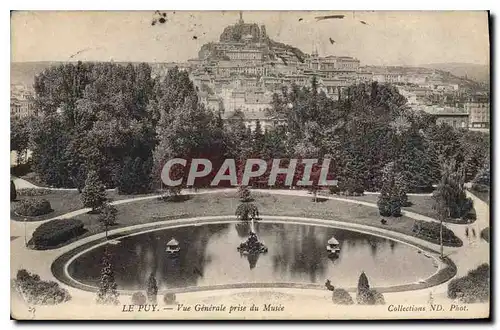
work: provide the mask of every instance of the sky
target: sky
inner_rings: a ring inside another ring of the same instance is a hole
[[[310,54],[315,47],[321,55],[350,56],[358,58],[362,65],[417,65],[435,63],[458,63],[489,64],[488,15],[483,11],[399,12],[395,11],[345,12],[324,11],[320,12],[300,11],[244,11],[243,16],[245,22],[265,25],[268,35],[274,40],[295,46]],[[239,11],[176,12],[166,11],[166,23],[150,24],[157,15],[152,11],[86,11],[60,12],[52,11],[16,11],[11,14],[11,62],[48,61],[106,61],[183,62],[195,57],[203,43],[218,41],[224,27],[234,24],[239,18]],[[314,17],[326,15],[345,15],[344,19],[318,20]]]

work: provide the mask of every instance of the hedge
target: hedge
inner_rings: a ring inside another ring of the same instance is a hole
[[[416,235],[418,237],[425,238],[432,241],[439,242],[440,240],[440,222],[429,221],[415,220],[412,230]],[[443,244],[450,246],[462,246],[462,241],[455,235],[453,231],[448,228],[443,224]]]
[[[28,244],[34,249],[44,249],[56,247],[69,240],[79,236],[85,232],[84,225],[82,221],[75,219],[66,219],[62,220],[54,220],[44,223],[36,228]]]
[[[350,305],[354,304],[354,302],[351,296],[346,290],[339,288],[340,289],[335,289],[332,294],[332,300],[334,304],[343,305]]]
[[[61,303],[70,300],[71,296],[67,290],[60,287],[58,283],[51,281],[42,281],[38,275],[30,273],[24,269],[20,269],[17,273],[15,284],[21,295],[29,304],[42,305],[52,305]]]
[[[466,276],[454,279],[448,284],[448,297],[451,299],[459,298],[462,303],[475,303],[486,302],[489,300],[490,282],[490,268],[488,264],[482,264],[477,268],[468,272]]]
[[[18,215],[25,216],[38,216],[47,214],[53,211],[50,203],[47,199],[43,199],[34,198],[32,199],[21,200],[16,206],[15,211]]]

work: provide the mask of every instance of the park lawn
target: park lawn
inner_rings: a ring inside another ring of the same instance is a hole
[[[428,196],[422,195],[415,196],[409,195],[408,200],[413,204],[407,207],[403,207],[402,210],[408,211],[421,214],[433,218],[437,217],[433,208],[433,200],[432,196]],[[376,204],[380,195],[371,194],[367,194],[362,196],[349,196],[331,195],[329,196],[336,197],[357,200],[369,202]]]
[[[24,221],[24,217],[29,221],[40,221],[49,219],[60,216],[67,213],[78,210],[84,207],[81,201],[81,194],[74,190],[55,190],[41,189],[48,193],[37,196],[24,196],[18,193],[17,202],[11,202],[11,220]],[[21,200],[28,199],[35,199],[46,199],[50,202],[51,206],[54,211],[44,215],[33,217],[28,217],[20,216],[14,213],[16,203],[17,203]],[[145,196],[158,194],[154,193],[141,195],[121,195],[114,191],[107,191],[106,196],[109,202],[131,198],[135,198]]]
[[[11,211],[11,220],[23,221],[26,217],[26,221],[38,221],[50,219],[82,208],[83,206],[81,202],[80,195],[77,191],[49,190],[47,194],[36,196],[21,196],[18,192],[17,201],[10,203]],[[14,213],[16,204],[21,200],[26,200],[29,199],[45,199],[49,201],[53,210],[53,211],[47,214],[34,217],[27,217],[18,215]]]
[[[380,223],[381,218],[376,208],[340,201],[323,199],[319,202],[313,202],[311,197],[275,195],[262,193],[263,194],[253,194],[254,202],[257,206],[261,215],[288,216],[318,218],[357,223],[392,230],[413,236],[412,228],[414,223],[413,219],[404,216],[396,218],[388,217],[386,226]],[[240,202],[235,193],[210,193],[212,194],[191,195],[191,199],[181,202],[168,202],[152,199],[116,205],[118,211],[116,228],[138,224],[149,223],[171,219],[201,216],[214,216],[233,215]],[[85,214],[76,217],[84,222],[85,227],[88,231],[84,236],[104,231],[97,219],[97,215],[91,214]]]

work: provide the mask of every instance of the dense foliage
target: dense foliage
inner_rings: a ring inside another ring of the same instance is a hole
[[[13,123],[12,150],[26,150],[22,142],[28,131],[33,168],[44,182],[54,186],[83,188],[90,171],[95,171],[100,181],[108,188],[117,187],[120,193],[141,193],[164,188],[159,177],[165,161],[179,156],[189,161],[194,158],[208,158],[213,162],[214,174],[195,180],[195,186],[202,187],[208,185],[223,160],[228,157],[238,160],[238,164],[249,158],[261,158],[268,161],[274,158],[302,158],[332,159],[329,170],[330,176],[338,180],[340,193],[349,194],[360,194],[364,191],[380,191],[383,186],[384,168],[391,162],[397,164],[397,170],[407,192],[427,191],[441,178],[441,163],[446,160],[455,159],[465,167],[465,180],[471,181],[486,161],[489,153],[489,138],[485,134],[454,129],[447,125],[436,125],[434,117],[407,108],[405,99],[394,86],[376,83],[363,83],[350,86],[336,102],[319,89],[316,78],[312,79],[310,87],[291,86],[274,95],[269,113],[286,124],[263,128],[259,122],[253,132],[245,126],[243,113],[236,112],[224,122],[221,115],[206,109],[199,100],[196,89],[186,72],[173,68],[162,78],[152,78],[150,66],[146,64],[126,65],[111,63],[79,63],[53,66],[40,74],[35,79],[35,108],[41,115],[29,123]],[[175,165],[170,172],[172,178],[186,178],[188,171]],[[268,173],[260,180],[252,180],[249,186],[260,186]],[[284,176],[279,175],[275,187],[283,186]],[[181,186],[169,188],[175,196],[180,192]],[[298,165],[297,174],[303,170]]]
[[[17,194],[15,185],[13,181],[14,180],[10,180],[10,201],[15,201],[17,198]]]
[[[53,220],[42,224],[36,228],[28,244],[34,249],[47,249],[56,247],[70,240],[79,236],[85,232],[84,225],[81,220],[73,219],[66,219],[62,220]]]
[[[33,198],[31,199],[25,199],[16,204],[15,209],[15,213],[22,216],[38,216],[47,214],[53,211],[50,202],[45,199]]]
[[[488,264],[483,264],[474,270],[470,270],[466,276],[454,279],[448,284],[448,297],[451,299],[455,299],[459,298],[462,303],[477,303],[489,301],[490,293],[490,268]]]
[[[58,283],[51,281],[42,281],[38,275],[30,273],[24,269],[20,269],[17,273],[15,281],[17,289],[28,304],[43,305],[52,305],[65,302],[71,299],[69,292],[65,289],[61,288]]]
[[[434,206],[440,220],[445,220],[451,218],[466,218],[473,208],[473,203],[472,199],[467,197],[466,194],[464,185],[465,181],[465,166],[456,166],[456,162],[453,160],[443,164],[442,176],[437,188],[433,194]]]

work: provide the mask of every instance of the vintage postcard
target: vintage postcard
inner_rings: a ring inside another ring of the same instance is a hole
[[[11,318],[18,320],[71,320],[318,319],[322,320],[483,319],[490,317],[490,76],[489,13],[485,11],[151,11],[12,11],[11,16],[11,178],[10,182]]]

